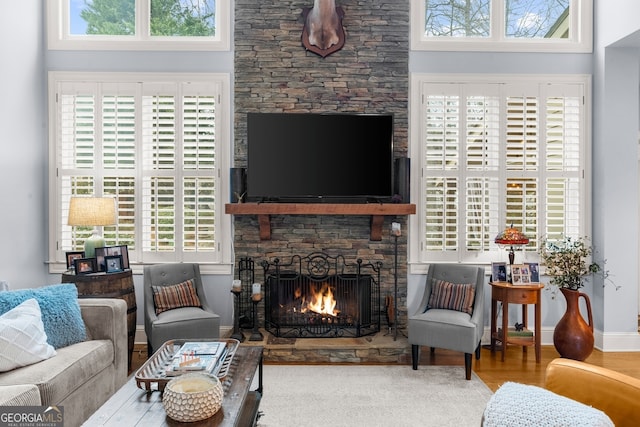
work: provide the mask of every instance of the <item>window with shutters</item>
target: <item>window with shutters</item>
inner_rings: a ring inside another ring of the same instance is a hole
[[[411,0],[411,45],[413,50],[429,50],[452,51],[460,50],[479,51],[537,52],[592,52],[593,0],[439,0]]]
[[[230,50],[231,9],[231,0],[209,0],[189,1],[167,0],[46,0],[48,49],[79,50],[170,50],[213,51]]]
[[[66,251],[82,250],[84,241],[91,233],[91,227],[74,227],[67,225],[69,200],[73,196],[114,196],[117,206],[117,225],[104,227],[103,234],[108,245],[127,245],[131,261],[135,263],[162,262],[197,262],[212,264],[228,262],[228,250],[219,243],[230,234],[223,215],[224,192],[220,182],[221,169],[225,169],[229,143],[229,76],[212,74],[200,75],[142,75],[113,73],[93,76],[89,73],[55,73],[50,73],[51,179],[55,186],[51,194],[51,228],[52,235],[51,261],[61,262]]]
[[[586,173],[590,137],[587,130],[589,78],[584,76],[494,77],[465,77],[453,82],[451,76],[414,75],[412,84],[419,90],[412,102],[412,128],[411,155],[419,173],[418,215],[409,220],[421,232],[411,233],[412,261],[418,263],[441,261],[486,262],[502,259],[494,239],[504,228],[511,225],[523,231],[531,239],[526,249],[528,259],[537,258],[537,243],[541,237],[555,238],[584,235],[589,228],[589,206]]]

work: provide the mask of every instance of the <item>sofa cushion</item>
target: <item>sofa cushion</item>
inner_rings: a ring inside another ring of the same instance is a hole
[[[152,286],[155,309],[156,315],[169,310],[185,307],[201,307],[201,303],[198,297],[193,279],[190,279],[179,284],[163,286]]]
[[[4,372],[18,367],[25,366],[50,358],[56,354],[54,348],[48,343],[41,317],[40,307],[35,299],[29,299],[0,316],[0,372]]]
[[[14,385],[0,386],[0,406],[40,406],[41,404],[40,396],[38,388],[32,384],[20,384],[18,385]]]
[[[25,384],[34,384],[38,386],[41,395],[42,405],[55,405],[62,401],[77,388],[110,366],[115,358],[113,342],[109,340],[92,340],[74,344],[57,350],[57,356],[32,365],[0,374],[0,385]]]
[[[42,313],[42,319],[48,343],[57,349],[82,341],[86,339],[86,331],[78,303],[78,293],[75,284],[57,284],[43,287],[0,292],[0,314],[5,313],[30,298],[36,298]]]
[[[510,382],[505,382],[490,399],[484,411],[482,427],[523,426],[581,426],[585,427],[590,426],[606,427],[615,425],[604,412],[539,387]]]
[[[446,309],[460,311],[472,315],[473,311],[473,305],[475,297],[475,286],[472,284],[459,284],[447,282],[448,281],[434,279],[427,309]]]

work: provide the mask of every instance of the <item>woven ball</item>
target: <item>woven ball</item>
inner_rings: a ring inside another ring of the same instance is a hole
[[[165,388],[162,400],[163,405],[168,416],[173,419],[180,422],[193,422],[203,420],[212,416],[221,408],[224,393],[222,385],[217,377],[212,377],[197,373],[188,373],[175,378],[168,382]]]

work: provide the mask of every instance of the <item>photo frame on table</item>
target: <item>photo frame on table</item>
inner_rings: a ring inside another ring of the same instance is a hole
[[[105,261],[105,257],[110,256],[122,256],[122,271],[130,268],[129,266],[128,249],[127,245],[119,245],[117,246],[110,246],[106,247],[96,248],[96,257],[99,271],[107,271]]]
[[[66,261],[67,269],[71,269],[70,268],[75,266],[74,261],[75,259],[84,258],[85,258],[85,252],[83,251],[72,251],[70,252],[66,252]]]
[[[531,283],[539,283],[540,281],[540,268],[537,262],[525,262],[525,265],[529,266],[529,273],[531,276]]]
[[[89,274],[94,273],[98,271],[97,266],[96,258],[74,258],[74,263],[76,274]]]
[[[525,264],[512,264],[511,269],[512,285],[526,285],[531,284],[531,279],[529,266]]]
[[[105,256],[106,273],[110,273],[121,272],[124,270],[123,265],[123,259],[122,255],[114,255],[112,256]]]
[[[494,282],[507,282],[507,273],[506,262],[492,262],[492,269],[491,271],[492,275],[491,280]]]
[[[539,271],[539,264],[536,262],[528,262],[524,264],[529,267],[530,277],[532,283],[538,283],[540,282]]]

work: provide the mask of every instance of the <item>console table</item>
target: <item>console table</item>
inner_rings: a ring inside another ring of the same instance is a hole
[[[535,345],[535,352],[536,362],[539,363],[541,358],[541,291],[545,284],[533,283],[526,285],[516,285],[506,282],[490,282],[491,288],[491,351],[495,352],[495,345],[496,341],[501,341],[502,345],[502,351],[501,360],[504,361],[506,348],[507,344],[514,344],[523,346],[523,351],[526,352],[528,346]],[[508,307],[509,303],[516,304],[522,304],[522,315],[524,328],[527,328],[527,304],[535,304],[535,319],[534,334],[533,338],[529,337],[518,337],[514,336],[510,337],[508,331]],[[497,330],[497,301],[502,302],[502,331],[500,335]]]
[[[371,216],[371,225],[370,238],[373,242],[382,240],[382,227],[385,216],[408,215],[416,213],[416,204],[408,204],[377,203],[357,204],[314,203],[238,203],[225,205],[225,213],[237,215],[258,215],[260,240],[267,240],[271,239],[270,215],[358,215]]]

